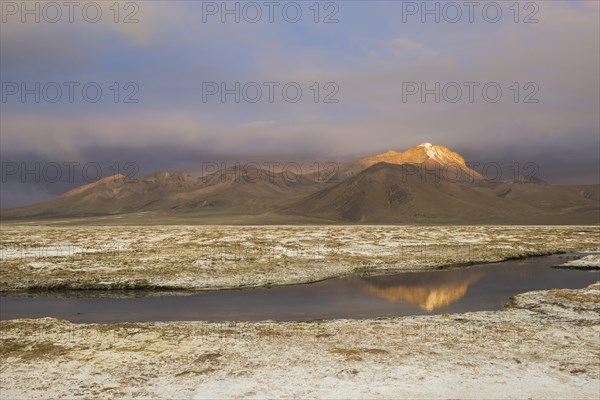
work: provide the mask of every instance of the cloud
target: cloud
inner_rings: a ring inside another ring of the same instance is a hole
[[[392,44],[397,48],[410,54],[415,54],[427,56],[431,56],[436,53],[422,44],[410,39],[404,37],[400,37],[392,40]]]
[[[599,13],[598,2],[540,2],[539,24],[515,24],[510,17],[498,24],[420,24],[403,24],[397,3],[347,2],[340,5],[339,24],[313,24],[310,19],[301,24],[223,24],[217,19],[203,24],[197,2],[140,2],[139,23],[94,25],[2,24],[1,53],[2,80],[50,81],[61,80],[97,80],[105,83],[135,81],[140,85],[139,104],[2,104],[2,157],[17,157],[24,152],[55,159],[94,157],[94,149],[111,149],[116,153],[128,152],[141,159],[145,148],[170,148],[163,156],[189,160],[188,152],[251,158],[264,154],[278,154],[291,159],[297,154],[347,159],[390,149],[400,150],[427,141],[443,144],[474,157],[519,158],[551,164],[562,163],[588,177],[597,176],[599,145],[600,109]],[[216,101],[203,104],[201,95],[202,81],[250,82],[298,82],[305,89],[302,102],[264,101],[254,104]],[[477,102],[420,102],[418,95],[403,103],[402,82],[448,83],[469,81],[498,82],[503,88],[503,101],[493,104],[483,101],[479,91]],[[536,105],[512,101],[512,85],[519,81],[520,99],[529,92],[523,85],[534,81],[539,87]],[[337,83],[339,104],[322,102],[327,82]],[[178,166],[155,157],[156,168]],[[319,102],[313,101],[313,84],[319,88]],[[555,154],[569,154],[568,162]],[[180,168],[194,168],[185,160]],[[147,169],[152,170],[152,159],[147,159]],[[547,179],[561,175],[556,170]]]
[[[249,129],[256,128],[261,128],[274,125],[277,121],[273,120],[269,120],[267,121],[253,121],[245,123],[239,126],[240,129],[246,129],[251,128]]]

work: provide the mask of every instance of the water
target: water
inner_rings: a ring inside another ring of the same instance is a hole
[[[215,321],[245,321],[268,320],[293,321],[341,318],[368,318],[426,314],[452,313],[501,309],[511,296],[528,291],[557,288],[581,288],[600,280],[600,272],[556,269],[550,267],[567,261],[572,255],[554,255],[457,269],[378,276],[337,278],[311,284],[237,290],[207,291],[184,296],[180,295],[137,292],[58,292],[9,294],[0,299],[0,319],[53,317],[74,322],[96,322],[101,323],[196,320]]]

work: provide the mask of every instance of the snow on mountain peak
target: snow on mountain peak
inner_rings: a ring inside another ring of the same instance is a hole
[[[432,159],[442,163],[442,164],[450,162],[461,162],[462,160],[459,161],[459,157],[448,149],[442,146],[434,145],[428,142],[426,142],[416,146],[419,148],[423,148],[428,158],[428,159]]]
[[[443,146],[426,142],[400,153],[393,151],[389,151],[385,153],[359,160],[360,163],[366,165],[373,165],[382,162],[397,164],[412,164],[435,163],[444,166],[461,169],[468,172],[472,176],[478,177],[480,175],[467,166],[462,156]]]
[[[420,147],[424,147],[426,153],[429,159],[436,159],[439,154],[437,153],[439,153],[436,147],[437,146],[434,146],[430,143],[425,143],[419,146]]]

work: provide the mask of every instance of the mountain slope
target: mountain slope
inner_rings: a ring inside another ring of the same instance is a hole
[[[332,187],[321,190],[294,204],[281,210],[284,213],[317,217],[336,221],[370,223],[474,223],[598,223],[598,200],[592,197],[587,198],[573,188],[548,185],[502,183],[493,185],[455,182],[441,177],[438,181],[431,179],[424,179],[411,173],[409,165],[378,163]]]

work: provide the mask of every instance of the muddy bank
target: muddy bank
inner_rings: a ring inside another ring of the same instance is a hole
[[[91,397],[154,398],[287,398],[291,397],[362,398],[452,397],[487,398],[598,398],[600,388],[598,356],[600,352],[600,282],[585,289],[540,291],[518,295],[504,311],[364,320],[339,320],[298,323],[257,322],[253,323],[171,323],[75,324],[53,319],[1,321],[0,353],[3,360],[0,383],[7,398]]]

